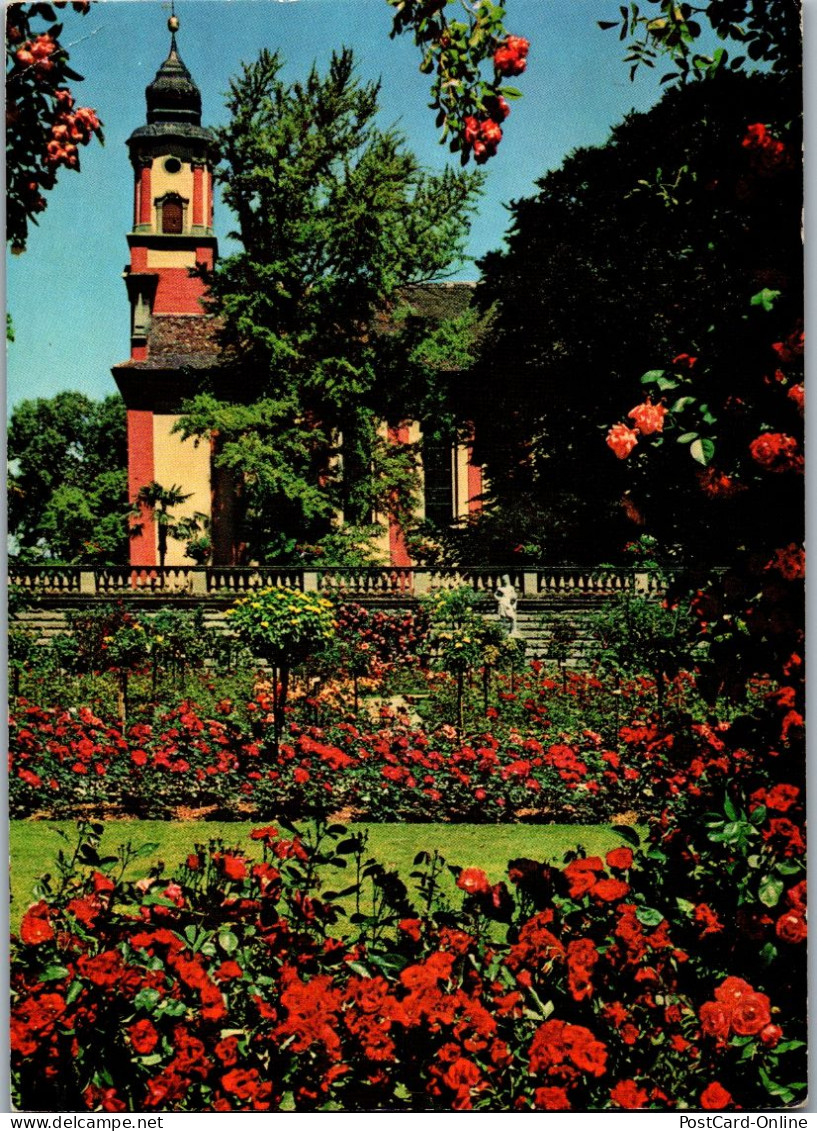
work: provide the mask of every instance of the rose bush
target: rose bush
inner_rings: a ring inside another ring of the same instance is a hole
[[[481,1110],[485,1111],[760,1108],[798,1096],[803,1065],[803,1016],[792,991],[790,955],[759,968],[752,946],[728,951],[733,974],[722,973],[730,935],[653,885],[655,849],[613,848],[604,859],[576,854],[561,869],[524,859],[509,862],[508,881],[493,883],[479,867],[454,868],[462,905],[442,909],[435,880],[442,862],[421,852],[416,862],[417,893],[365,855],[364,839],[324,823],[310,833],[264,827],[250,834],[262,856],[215,842],[194,848],[177,876],[154,871],[133,883],[122,880],[124,859],[99,859],[94,828],[87,828],[72,859],[62,857],[56,880],[43,883],[13,945],[12,1071],[15,1103],[23,1110]],[[708,929],[721,936],[707,948],[699,946]]]
[[[381,700],[375,719],[350,715],[344,699],[320,702],[323,725],[309,722],[314,699],[304,698],[292,707],[276,748],[271,689],[262,683],[248,703],[224,697],[207,714],[190,699],[169,710],[158,709],[127,726],[90,707],[45,709],[21,699],[10,723],[10,813],[16,817],[33,815],[71,816],[78,810],[97,816],[114,812],[162,818],[181,808],[215,807],[230,815],[350,811],[362,819],[506,821],[516,819],[599,820],[624,811],[659,814],[667,800],[689,792],[718,798],[733,768],[710,738],[729,732],[728,717],[709,727],[690,674],[671,681],[662,723],[653,717],[654,683],[645,677],[617,678],[615,684],[591,673],[571,672],[558,682],[538,660],[521,673],[494,672],[494,693],[486,713],[472,694],[467,734],[431,721],[446,717],[456,689],[456,674],[421,672],[409,665],[427,691],[422,706],[429,722],[423,726]],[[688,735],[678,733],[678,719],[695,706],[698,712]],[[745,752],[735,764],[748,769],[753,759]]]

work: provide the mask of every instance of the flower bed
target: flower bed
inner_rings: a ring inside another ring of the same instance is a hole
[[[442,907],[437,893],[441,859],[418,854],[415,894],[366,855],[365,843],[338,826],[322,826],[313,834],[262,828],[250,835],[263,846],[263,860],[253,862],[238,848],[196,846],[179,874],[122,882],[120,861],[99,858],[92,829],[24,917],[13,951],[12,1063],[15,1101],[22,1110],[408,1110],[762,1109],[796,1101],[803,1077],[802,922],[805,884],[795,851],[779,854],[760,810],[765,796],[745,820],[745,838],[766,869],[788,860],[772,905],[768,891],[752,931],[735,932],[735,913],[717,883],[725,861],[743,859],[729,839],[714,839],[685,882],[672,874],[673,844],[659,828],[646,850],[621,846],[600,857],[575,856],[559,869],[523,859],[509,862],[508,883],[491,884],[479,867],[455,868],[461,906]],[[710,904],[693,894],[708,875],[713,896]],[[759,895],[747,885],[743,905],[751,910]]]
[[[512,820],[603,820],[622,812],[659,813],[667,798],[685,791],[695,794],[721,787],[739,769],[746,771],[754,759],[747,750],[724,754],[730,723],[697,723],[660,725],[648,715],[642,680],[622,685],[620,725],[611,727],[610,698],[593,674],[571,673],[563,689],[534,664],[519,681],[515,692],[502,691],[478,722],[481,728],[461,739],[453,726],[424,727],[389,707],[380,708],[377,720],[356,721],[337,703],[326,726],[306,725],[306,710],[293,711],[279,742],[274,742],[270,699],[263,689],[241,711],[228,699],[206,716],[191,702],[124,729],[84,708],[77,710],[44,709],[21,700],[11,722],[10,814],[15,817],[129,814],[144,817],[167,817],[182,808],[250,818],[344,812],[346,819],[493,822]],[[606,734],[574,722],[584,713],[605,730]]]

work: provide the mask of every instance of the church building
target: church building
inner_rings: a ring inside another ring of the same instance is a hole
[[[146,123],[136,128],[127,141],[133,173],[133,226],[127,237],[131,257],[123,272],[130,305],[130,358],[111,369],[127,409],[128,491],[131,502],[148,483],[180,488],[188,500],[173,509],[173,521],[196,514],[205,516],[212,546],[211,565],[243,565],[233,521],[234,486],[228,474],[216,467],[211,443],[183,438],[173,431],[185,400],[195,394],[220,363],[216,319],[203,308],[206,286],[200,268],[212,269],[218,253],[213,224],[214,202],[213,173],[218,157],[214,131],[202,126],[201,95],[177,48],[178,17],[168,20],[171,38],[169,55],[146,90]],[[392,443],[419,443],[423,465],[423,487],[417,514],[445,527],[462,521],[480,509],[483,488],[481,469],[470,462],[471,446],[457,441],[449,445],[423,443],[418,423],[407,421],[395,427],[382,425]],[[471,302],[472,286],[464,282],[418,287],[411,303],[430,318],[462,313]],[[144,505],[130,544],[131,565],[154,566],[159,562],[157,525],[152,510]],[[411,562],[401,530],[394,520],[385,519],[376,550],[382,563],[407,567]],[[183,542],[169,538],[165,565],[192,564]]]

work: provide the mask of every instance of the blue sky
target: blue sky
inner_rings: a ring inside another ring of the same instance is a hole
[[[7,353],[7,403],[10,408],[23,399],[51,396],[62,389],[76,389],[95,399],[116,392],[109,368],[128,357],[128,307],[121,275],[127,259],[126,233],[131,223],[132,174],[124,141],[145,119],[144,89],[168,53],[168,4],[151,0],[99,0],[85,18],[66,12],[64,42],[70,46],[71,64],[86,80],[74,87],[80,104],[93,106],[105,124],[106,145],[83,149],[81,174],[64,170],[24,254],[10,259],[7,270],[7,303],[14,321],[15,339]],[[531,40],[528,69],[517,81],[525,96],[514,105],[498,155],[486,165],[487,185],[469,240],[469,253],[474,259],[501,245],[508,220],[506,202],[533,193],[535,180],[578,146],[603,143],[614,124],[632,109],[647,109],[660,94],[656,74],[645,72],[630,83],[617,32],[599,30],[597,20],[617,18],[618,0],[506,0],[508,29]],[[419,53],[407,35],[390,41],[391,11],[385,0],[177,0],[179,52],[202,91],[204,125],[224,122],[224,93],[242,61],[253,60],[261,47],[280,50],[287,61],[287,77],[302,78],[314,61],[325,65],[334,47],[352,46],[364,78],[381,77],[383,124],[399,124],[422,163],[435,168],[453,159],[439,143],[429,102],[429,79],[418,72]],[[225,206],[216,209],[216,231],[223,242],[232,222]],[[477,278],[474,263],[464,265],[458,278]]]

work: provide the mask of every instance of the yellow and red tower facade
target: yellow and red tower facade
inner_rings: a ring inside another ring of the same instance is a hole
[[[201,95],[178,51],[176,38],[179,22],[173,15],[168,23],[171,39],[169,55],[146,90],[147,120],[127,140],[134,175],[133,222],[127,237],[131,256],[124,273],[130,304],[130,359],[112,370],[127,407],[129,498],[135,502],[142,487],[154,482],[165,488],[178,487],[190,498],[172,511],[174,520],[196,513],[212,516],[210,445],[184,441],[173,431],[183,401],[198,389],[205,371],[218,365],[212,321],[201,302],[207,291],[202,272],[213,268],[218,247],[213,228],[213,170],[217,157],[215,135],[201,124]],[[131,541],[131,564],[155,565],[157,561],[157,534],[152,512],[143,507]],[[184,546],[170,539],[166,563],[173,566],[185,560]]]
[[[130,305],[130,357],[111,370],[127,408],[129,499],[135,504],[144,486],[176,487],[188,499],[172,508],[172,521],[202,515],[209,527],[213,565],[243,564],[243,548],[235,532],[236,488],[229,471],[214,466],[212,443],[183,438],[175,429],[185,401],[217,378],[219,355],[216,320],[206,310],[206,275],[214,266],[218,248],[213,228],[213,168],[218,159],[215,133],[201,125],[201,94],[177,49],[178,19],[173,15],[168,22],[171,38],[169,55],[146,90],[147,120],[127,140],[133,172],[133,223],[127,238],[131,256],[124,273]],[[417,514],[443,527],[465,523],[481,509],[482,470],[472,463],[472,446],[459,441],[429,443],[417,422],[406,421],[397,426],[380,426],[389,443],[418,445],[422,453],[424,484],[417,502]],[[436,284],[412,289],[411,299],[421,316],[434,320],[461,314],[472,302],[471,284]],[[153,509],[143,504],[132,526],[130,565],[152,567],[160,565],[158,532]],[[382,534],[373,547],[385,565],[411,566],[404,530],[394,516],[379,515]],[[165,566],[191,565],[185,542],[167,538]]]

